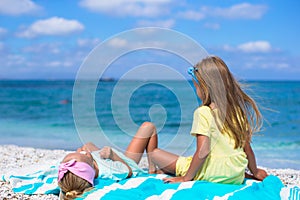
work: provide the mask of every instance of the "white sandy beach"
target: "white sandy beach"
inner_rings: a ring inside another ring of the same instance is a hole
[[[0,172],[1,175],[11,171],[15,171],[21,168],[33,166],[34,167],[44,164],[54,165],[58,163],[69,151],[59,150],[36,149],[28,147],[20,147],[12,145],[2,145],[0,148],[1,153]],[[0,199],[14,199],[47,200],[57,200],[59,196],[51,195],[29,195],[17,194],[12,191],[10,185],[5,182],[0,182]],[[297,185],[300,186],[300,170],[286,169],[271,169],[265,168],[269,174],[277,175],[282,181],[285,184]],[[143,159],[140,164],[141,167],[145,168],[147,167],[147,163],[146,159]]]

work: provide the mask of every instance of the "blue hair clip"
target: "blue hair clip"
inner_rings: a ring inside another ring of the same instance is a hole
[[[194,72],[197,71],[198,71],[198,69],[194,67],[190,67],[189,69],[188,67],[188,74],[190,74],[196,83],[200,86],[200,84],[196,77]],[[197,94],[197,99],[200,106],[202,101],[201,99],[200,99],[198,95]],[[197,93],[196,89],[197,88],[193,87],[195,91],[195,93]]]
[[[194,80],[195,80],[198,85],[200,85],[200,84],[195,75],[194,71],[198,71],[198,69],[194,67],[190,67],[189,69],[188,67],[188,74],[190,74]]]

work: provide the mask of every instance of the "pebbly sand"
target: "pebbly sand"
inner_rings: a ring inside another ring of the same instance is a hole
[[[4,145],[0,147],[1,157],[0,168],[0,175],[4,174],[7,172],[25,167],[31,166],[35,166],[41,164],[45,164],[54,165],[58,163],[68,152],[63,150],[56,150],[36,149],[28,147],[20,147],[12,145]],[[8,183],[0,181],[0,199],[6,200],[6,199],[39,200],[58,200],[58,196],[54,195],[27,195],[15,193],[12,191],[10,186]],[[282,181],[285,184],[297,185],[300,186],[300,170],[286,169],[273,169],[263,168],[269,173],[278,176]],[[147,168],[147,161],[144,157],[139,165],[143,168]]]

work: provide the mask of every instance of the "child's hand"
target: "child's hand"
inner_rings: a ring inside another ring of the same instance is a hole
[[[111,147],[106,146],[104,147],[100,150],[100,157],[104,159],[111,159],[112,155],[112,151]]]
[[[252,175],[257,179],[262,181],[262,180],[268,176],[267,172],[265,170],[261,169],[258,168],[255,174]]]
[[[78,153],[84,150],[83,149],[82,147],[79,148],[77,148],[76,152],[78,152]]]
[[[78,148],[76,152],[80,152],[79,153],[83,151],[87,152],[88,153],[92,151],[96,151],[100,149],[92,143],[90,142],[87,143],[82,146],[83,147]]]
[[[88,148],[84,145],[84,146],[81,147],[76,150],[76,152],[80,153],[81,152],[90,152]]]

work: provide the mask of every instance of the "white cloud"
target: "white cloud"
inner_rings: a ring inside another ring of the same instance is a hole
[[[80,47],[91,47],[93,48],[100,43],[100,40],[98,38],[92,39],[81,39],[83,38],[77,40],[77,45]]]
[[[0,27],[0,37],[1,37],[7,34],[8,31],[4,28]]]
[[[272,46],[268,41],[252,41],[244,43],[234,46],[232,46],[227,44],[223,45],[221,49],[227,52],[233,52],[250,53],[265,53],[276,52],[280,52],[280,49],[277,49],[273,47]]]
[[[62,18],[57,17],[53,17],[48,19],[43,20],[39,20],[35,22],[26,29],[16,35],[20,37],[31,38],[42,35],[57,35],[55,36],[62,35],[67,35],[76,32],[81,31],[85,28],[84,27],[81,23],[76,20],[69,20]]]
[[[200,20],[206,19],[210,17],[214,17],[228,19],[260,19],[266,12],[268,8],[266,5],[258,4],[256,5],[248,3],[242,3],[240,4],[236,4],[229,7],[221,7],[203,6],[198,9],[194,10],[188,10],[179,12],[176,16],[179,18],[193,20],[197,21]],[[216,29],[214,30],[219,29],[219,24],[209,24],[205,25],[207,28]]]
[[[1,63],[5,66],[11,66],[20,65],[26,63],[26,59],[23,55],[9,54],[8,54],[5,59],[6,59],[6,62],[5,63]]]
[[[120,48],[125,47],[129,44],[128,43],[127,40],[119,38],[114,38],[110,40],[108,44],[109,45],[112,47]]]
[[[187,10],[189,11],[180,12],[178,13],[178,17],[180,18],[192,20],[200,20],[205,18],[205,14],[200,12],[201,11],[197,11]]]
[[[43,52],[43,54],[49,53],[52,54],[57,54],[61,53],[61,48],[60,50],[61,44],[54,42],[56,43],[42,43],[25,47],[23,48],[23,52],[28,53],[38,53]]]
[[[287,63],[275,63],[277,64],[277,68],[281,69],[285,69],[290,67],[291,66]]]
[[[270,57],[269,57],[257,62],[256,62],[251,59],[245,59],[245,62],[244,67],[247,69],[272,69],[280,70],[289,69],[290,71],[291,67],[290,64],[286,62],[277,60],[277,59]]]
[[[171,0],[115,0],[111,1],[93,0],[82,0],[79,4],[83,7],[87,8],[89,10],[96,12],[104,13],[115,16],[128,16],[149,17],[155,17],[167,14],[170,12],[169,7],[171,3]]]
[[[5,46],[2,41],[1,43],[0,41],[0,52],[4,50]]]
[[[42,9],[42,8],[30,0],[1,0],[0,3],[0,12],[1,14],[12,15],[16,15],[31,14],[36,13]]]
[[[266,53],[272,51],[272,47],[270,43],[267,41],[256,41],[252,42],[249,42],[241,44],[237,46],[237,49],[247,53],[253,53],[257,52],[262,53]]]
[[[69,67],[73,66],[73,63],[69,61],[51,61],[47,63],[44,65],[47,67]]]
[[[216,30],[220,29],[220,24],[216,23],[205,23],[204,26],[206,28]]]
[[[223,17],[229,19],[260,19],[266,12],[268,8],[266,5],[255,5],[247,3],[243,3],[241,4],[237,4],[232,6],[228,8],[212,7],[203,7],[202,6],[201,11],[207,15],[218,17]]]
[[[227,44],[225,44],[224,46],[223,44],[222,50],[230,52],[228,51],[234,51],[235,50],[234,47],[231,46]]]
[[[152,21],[148,20],[142,20],[138,21],[138,26],[154,27],[171,28],[175,25],[175,20],[171,19],[167,20],[155,20],[157,21],[150,20]]]

